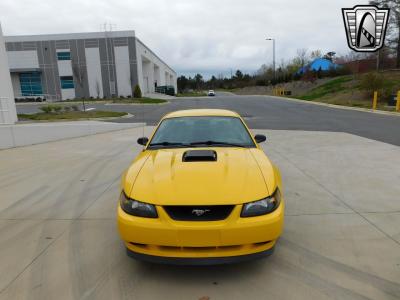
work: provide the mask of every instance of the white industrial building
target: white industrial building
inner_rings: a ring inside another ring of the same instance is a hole
[[[14,96],[18,98],[40,97],[45,98],[49,101],[55,101],[78,98],[105,98],[121,96],[126,97],[132,96],[135,85],[139,85],[144,95],[155,92],[156,87],[165,86],[173,87],[177,91],[177,79],[176,72],[171,68],[135,36],[135,31],[113,31],[109,32],[79,33],[19,36],[6,36],[5,40]]]
[[[6,50],[4,40],[2,33],[1,24],[0,27],[0,124],[14,124],[17,120],[16,109],[11,81],[8,64]]]

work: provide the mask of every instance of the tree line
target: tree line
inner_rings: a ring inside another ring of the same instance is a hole
[[[283,60],[276,66],[275,73],[272,65],[262,65],[257,71],[252,74],[245,73],[240,70],[236,70],[232,76],[228,77],[222,75],[212,76],[206,81],[200,73],[192,77],[181,76],[177,78],[178,91],[182,92],[190,90],[221,89],[228,89],[241,88],[247,86],[273,85],[294,80],[304,79],[313,80],[313,78],[320,78],[328,76],[336,76],[350,72],[343,68],[326,71],[319,70],[315,71],[307,71],[302,74],[296,73],[299,69],[307,65],[313,60],[317,58],[324,58],[333,61],[335,53],[329,52],[323,55],[321,50],[314,50],[310,52],[306,49],[298,49],[295,57],[287,61]]]

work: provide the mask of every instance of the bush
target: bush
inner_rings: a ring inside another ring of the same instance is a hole
[[[62,109],[63,107],[59,105],[55,105],[54,104],[53,109],[55,113],[59,113]]]
[[[372,72],[364,75],[361,79],[360,85],[360,89],[361,89],[369,93],[376,91],[381,91],[384,86],[384,79],[382,75],[378,73],[374,72]]]
[[[72,105],[71,108],[73,111],[79,111],[79,109],[77,105]]]
[[[45,105],[47,106],[43,106],[39,107],[40,110],[45,113],[51,113],[53,111],[53,107],[50,105]]]
[[[136,85],[134,89],[134,98],[142,98],[142,93],[139,85]]]
[[[71,107],[69,106],[64,106],[64,111],[67,112],[71,111]]]

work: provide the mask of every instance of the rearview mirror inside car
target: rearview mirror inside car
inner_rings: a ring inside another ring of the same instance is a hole
[[[146,137],[142,137],[138,139],[137,142],[137,143],[141,145],[146,146],[146,145],[148,142],[148,138]]]
[[[258,143],[262,143],[262,142],[266,141],[266,136],[264,135],[258,134],[254,136],[255,141]]]

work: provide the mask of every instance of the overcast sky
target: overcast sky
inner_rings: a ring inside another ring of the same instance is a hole
[[[192,74],[198,72],[206,75],[223,73],[227,76],[233,70],[240,69],[251,74],[263,64],[272,62],[272,42],[265,41],[266,36],[276,38],[277,65],[282,59],[287,60],[294,56],[297,48],[317,49],[345,54],[349,51],[346,40],[341,12],[341,8],[352,7],[357,4],[365,4],[369,1],[336,0],[199,0],[29,0],[0,0],[0,20],[5,35],[13,35],[99,31],[103,22],[115,24],[114,30],[135,30],[137,36],[180,74]]]

